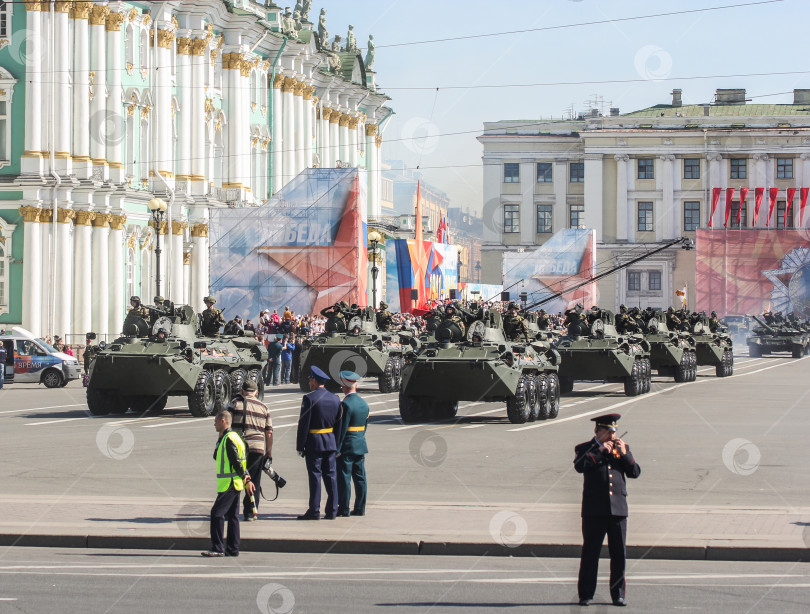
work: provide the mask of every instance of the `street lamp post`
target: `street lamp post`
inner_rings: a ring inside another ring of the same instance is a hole
[[[475,268],[477,275],[477,281],[480,285],[481,277],[481,265],[480,261],[476,263]]]
[[[371,271],[372,279],[372,307],[376,309],[377,303],[376,293],[377,291],[376,282],[379,271],[376,258],[377,254],[378,244],[383,238],[381,234],[377,231],[373,231],[368,234],[368,239],[371,246],[372,258],[372,267]]]
[[[160,263],[161,249],[160,236],[161,224],[168,206],[165,201],[159,198],[155,198],[150,200],[147,204],[152,216],[152,219],[155,223],[156,233],[156,247],[155,251],[156,259],[156,272],[155,276],[156,286],[156,296],[160,296]]]

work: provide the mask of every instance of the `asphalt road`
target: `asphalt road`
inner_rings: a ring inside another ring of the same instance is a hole
[[[367,462],[370,486],[369,507],[385,502],[444,503],[464,505],[522,503],[579,504],[582,479],[572,470],[573,446],[592,436],[592,417],[612,410],[623,414],[620,430],[642,468],[641,478],[629,484],[631,511],[634,504],[718,505],[743,508],[761,505],[804,507],[810,499],[810,466],[805,462],[810,384],[810,360],[781,357],[750,358],[737,356],[735,376],[717,379],[713,367],[701,368],[697,383],[675,384],[671,378],[654,377],[652,393],[634,398],[625,397],[619,384],[577,383],[573,393],[564,396],[558,419],[521,425],[509,424],[503,404],[462,402],[458,420],[440,424],[404,425],[399,421],[396,394],[380,395],[371,379],[360,388],[372,411]],[[141,497],[204,500],[212,498],[212,455],[216,437],[212,418],[195,419],[173,398],[162,416],[90,416],[86,410],[85,391],[77,381],[65,388],[50,390],[34,385],[13,384],[0,391],[0,430],[8,464],[0,479],[1,492],[22,496],[32,491],[57,499],[62,496]],[[303,460],[295,455],[295,427],[302,393],[290,385],[269,391],[265,399],[271,409],[275,427],[274,466],[289,482],[283,493],[284,499],[306,501],[306,477]]]
[[[563,559],[309,555],[244,553],[238,558],[205,560],[194,553],[143,551],[134,554],[119,551],[11,548],[0,551],[0,613],[66,614],[184,612],[232,612],[269,614],[343,612],[429,613],[456,612],[612,612],[604,561],[593,606],[583,611],[576,603],[577,560]],[[628,612],[701,612],[746,614],[752,612],[804,613],[810,609],[810,564],[651,561],[642,559],[628,563]]]

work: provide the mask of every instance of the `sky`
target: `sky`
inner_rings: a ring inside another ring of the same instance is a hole
[[[684,105],[712,102],[716,88],[745,88],[753,103],[791,103],[793,88],[810,88],[810,70],[800,41],[805,40],[810,7],[808,0],[678,0],[514,0],[506,1],[456,0],[325,0],[313,3],[310,19],[315,22],[321,8],[327,8],[327,27],[330,37],[339,32],[344,40],[348,24],[353,24],[359,46],[364,47],[371,33],[377,45],[374,69],[379,89],[389,95],[395,113],[384,129],[383,159],[402,161],[408,169],[420,168],[426,181],[449,194],[451,205],[482,211],[482,146],[476,139],[487,121],[562,118],[572,106],[577,113],[591,106],[585,102],[601,96],[607,114],[609,107],[619,107],[623,113],[670,101],[672,88],[682,88]],[[415,42],[534,29],[542,30],[424,44]],[[731,8],[623,21],[616,20],[642,16],[704,9],[714,7]],[[453,86],[479,86],[471,89],[444,89]],[[510,84],[517,87],[479,87]],[[789,75],[772,74],[804,71]]]

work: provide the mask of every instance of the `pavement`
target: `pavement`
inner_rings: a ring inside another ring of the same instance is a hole
[[[314,521],[298,521],[295,517],[306,509],[306,501],[265,502],[258,521],[241,523],[242,551],[366,554],[492,556],[578,557],[581,544],[579,506],[558,504],[512,504],[484,505],[475,502],[440,505],[393,502],[368,507],[366,516]],[[163,498],[95,498],[64,496],[55,501],[44,496],[16,495],[4,497],[5,518],[0,535],[0,546],[24,546],[172,550],[200,550],[208,548],[208,512],[212,501],[174,501]],[[810,562],[810,507],[789,509],[777,507],[734,509],[724,506],[636,505],[630,513],[628,536],[628,557],[682,560],[712,560]]]

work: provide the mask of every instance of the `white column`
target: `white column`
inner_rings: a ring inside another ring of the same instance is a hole
[[[55,105],[56,124],[54,128],[56,165],[59,173],[64,175],[72,173],[71,152],[71,127],[72,123],[70,97],[70,77],[71,63],[69,28],[68,3],[58,3],[56,7],[54,27],[55,35],[56,74],[55,75],[55,99],[64,103]],[[59,329],[65,332],[70,330],[69,321],[67,326]],[[72,290],[68,294],[60,296],[70,296]],[[64,309],[68,314],[72,310]],[[57,317],[63,315],[57,312]]]
[[[553,209],[553,232],[569,228],[569,216],[567,199],[568,179],[568,168],[569,160],[565,159],[554,160],[553,171],[553,182],[555,203]]]
[[[282,86],[285,78],[280,74],[276,74],[272,83],[272,105],[273,113],[271,131],[272,129],[271,144],[273,157],[271,173],[272,173],[271,195],[276,193],[283,186],[283,127]],[[198,301],[202,299],[195,296],[193,300]],[[196,262],[196,254],[191,257]]]
[[[294,134],[295,130],[294,103],[294,95],[293,91],[295,80],[289,77],[285,77],[282,86],[282,107],[283,137],[281,145],[283,151],[282,156],[283,160],[282,165],[282,187],[286,185],[295,175],[295,143]]]
[[[90,102],[90,156],[94,167],[102,167],[102,176],[107,177],[107,131],[108,121],[107,110],[106,35],[105,30],[106,18],[109,13],[109,7],[95,4],[90,15],[90,53],[92,98]],[[120,70],[119,64],[115,69]]]
[[[92,231],[91,222],[95,216],[94,212],[81,210],[76,212],[76,219],[74,231],[74,272],[75,278],[73,292],[73,331],[82,335],[92,330],[91,306],[94,299],[91,295],[92,287],[92,266],[91,253]]]
[[[352,118],[349,122],[349,162],[352,167],[357,167],[359,159],[358,148],[358,118]]]
[[[520,243],[526,245],[534,245],[536,236],[536,207],[534,201],[534,196],[536,164],[535,159],[522,159],[519,170],[521,194],[520,199]]]
[[[184,277],[183,266],[183,249],[184,229],[188,226],[187,222],[179,221],[181,208],[177,207],[176,218],[172,220],[171,229],[171,259],[170,263],[171,269],[171,281],[170,291],[166,295],[169,299],[178,304],[183,304],[186,299],[183,282]]]
[[[351,118],[348,114],[341,114],[339,122],[340,155],[340,158],[345,166],[349,166],[351,158],[348,123]]]
[[[305,156],[305,143],[304,116],[305,110],[303,96],[303,91],[306,86],[303,82],[296,82],[294,89],[295,123],[295,175],[297,175],[306,167]]]
[[[192,63],[191,48],[192,40],[188,37],[181,37],[177,39],[176,73],[180,112],[178,124],[177,154],[176,165],[176,179],[189,182],[192,175],[192,141],[193,137],[192,122],[194,118],[193,107],[193,100]]]
[[[367,160],[368,180],[368,212],[367,214],[369,219],[378,219],[380,216],[380,196],[379,192],[380,182],[379,149],[377,144],[378,130],[378,125],[374,124],[366,126],[367,141],[366,144]]]
[[[173,177],[174,171],[173,163],[175,158],[172,149],[173,126],[174,122],[172,106],[171,56],[173,52],[174,32],[168,28],[173,27],[170,22],[161,22],[157,34],[157,45],[154,49],[156,58],[156,90],[155,95],[156,107],[153,113],[155,124],[155,141],[156,145],[152,168],[155,172],[159,172],[168,181]],[[163,183],[158,181],[154,185],[163,188]]]
[[[329,119],[332,113],[332,109],[327,107],[322,107],[321,112],[321,118],[319,122],[321,135],[320,140],[320,153],[321,167],[330,168],[334,166],[334,162],[331,158],[330,125]]]
[[[628,217],[628,178],[629,156],[625,154],[620,154],[613,156],[617,163],[616,214],[616,235],[617,241],[625,241],[629,240]]]
[[[208,43],[206,38],[196,38],[191,40],[191,47],[192,81],[190,107],[183,107],[183,114],[190,114],[191,146],[191,159],[190,164],[192,183],[191,194],[200,195],[208,193],[206,182],[206,161],[207,157],[206,146],[206,91],[205,87],[207,64],[206,52]],[[216,122],[212,117],[211,121]]]
[[[188,302],[198,313],[205,309],[202,300],[209,292],[208,242],[208,225],[204,221],[191,225],[192,248],[191,259],[191,295]]]
[[[42,210],[32,206],[26,206],[19,209],[24,218],[23,241],[23,258],[24,268],[22,298],[22,327],[30,331],[35,335],[40,335],[42,331],[42,320],[41,315],[43,311],[42,294],[42,246],[41,237],[42,225],[39,220]]]
[[[76,331],[73,327],[73,322],[72,318],[73,310],[72,298],[76,289],[73,282],[73,247],[71,237],[71,220],[75,215],[75,211],[59,208],[57,218],[58,222],[57,229],[57,250],[55,283],[56,301],[57,307],[54,320],[55,326],[54,334],[63,335],[69,332],[87,333],[87,331]]]
[[[90,136],[89,127],[90,123],[89,78],[89,12],[85,4],[74,8],[71,14],[74,25],[73,48],[74,55],[72,80],[73,84],[73,169],[79,179],[88,179],[92,172],[92,166],[90,162]],[[84,332],[89,332],[89,319],[88,326]]]
[[[760,187],[765,188],[757,222],[754,227],[759,228],[765,228],[766,220],[768,212],[769,201],[768,194],[768,180],[767,176],[768,154],[753,154],[754,168],[752,171],[752,188]],[[751,200],[751,215],[753,220],[753,210],[755,206],[755,200]],[[709,190],[709,198],[711,198],[711,190]]]
[[[707,157],[709,161],[709,202],[707,202],[706,219],[709,220],[712,205],[711,201],[713,188],[726,188],[726,182],[725,173],[723,173],[721,168],[722,156],[718,154],[709,154]],[[724,193],[722,193],[712,220],[712,228],[722,228],[724,220]],[[764,215],[767,219],[767,208]]]
[[[674,185],[673,187],[674,162],[675,158],[673,154],[658,156],[662,163],[662,206],[658,216],[660,223],[656,220],[655,228],[657,241],[668,240],[675,238],[674,230],[676,222],[677,213],[674,206]]]
[[[189,304],[190,300],[191,270],[191,252],[184,252],[182,261],[183,265],[183,297],[182,304]]]
[[[331,166],[336,166],[338,159],[342,162],[340,145],[339,126],[339,122],[342,115],[342,112],[333,109],[330,119],[330,124],[329,128],[330,132],[330,141],[331,151],[330,156]]]
[[[603,242],[603,160],[601,154],[585,154],[584,163],[584,217],[586,227],[594,229],[597,242]]]
[[[26,32],[20,33],[25,39],[24,43],[26,50],[24,55],[26,75],[25,96],[26,105],[25,112],[25,134],[24,145],[25,153],[34,156],[43,155],[45,147],[42,130],[43,74],[43,59],[46,46],[46,39],[42,30],[42,14],[36,4],[30,3],[25,5],[26,11]]]
[[[312,103],[313,87],[305,86],[303,93],[303,117],[304,127],[303,146],[304,150],[303,155],[304,157],[302,170],[308,168],[312,167],[313,155],[313,132],[314,108]]]
[[[100,334],[105,334],[109,333],[109,277],[110,272],[109,263],[109,222],[112,215],[105,213],[97,213],[92,222],[92,262],[91,266],[92,284],[92,330]]]
[[[109,314],[108,321],[108,330],[110,334],[117,335],[123,331],[123,324],[125,309],[128,303],[125,299],[125,277],[124,250],[125,250],[123,225],[126,221],[126,216],[120,215],[111,215],[108,245],[109,282],[108,301]],[[146,302],[148,297],[142,297]]]
[[[121,26],[126,17],[125,13],[110,13],[106,19],[106,32],[107,72],[108,94],[106,108],[106,129],[107,149],[106,158],[109,164],[111,183],[123,183],[125,179],[125,171],[123,163],[123,146],[125,135],[125,121],[122,102],[123,93],[122,80],[122,67],[124,63],[121,56],[122,41]],[[117,333],[120,329],[112,328],[112,332]]]

